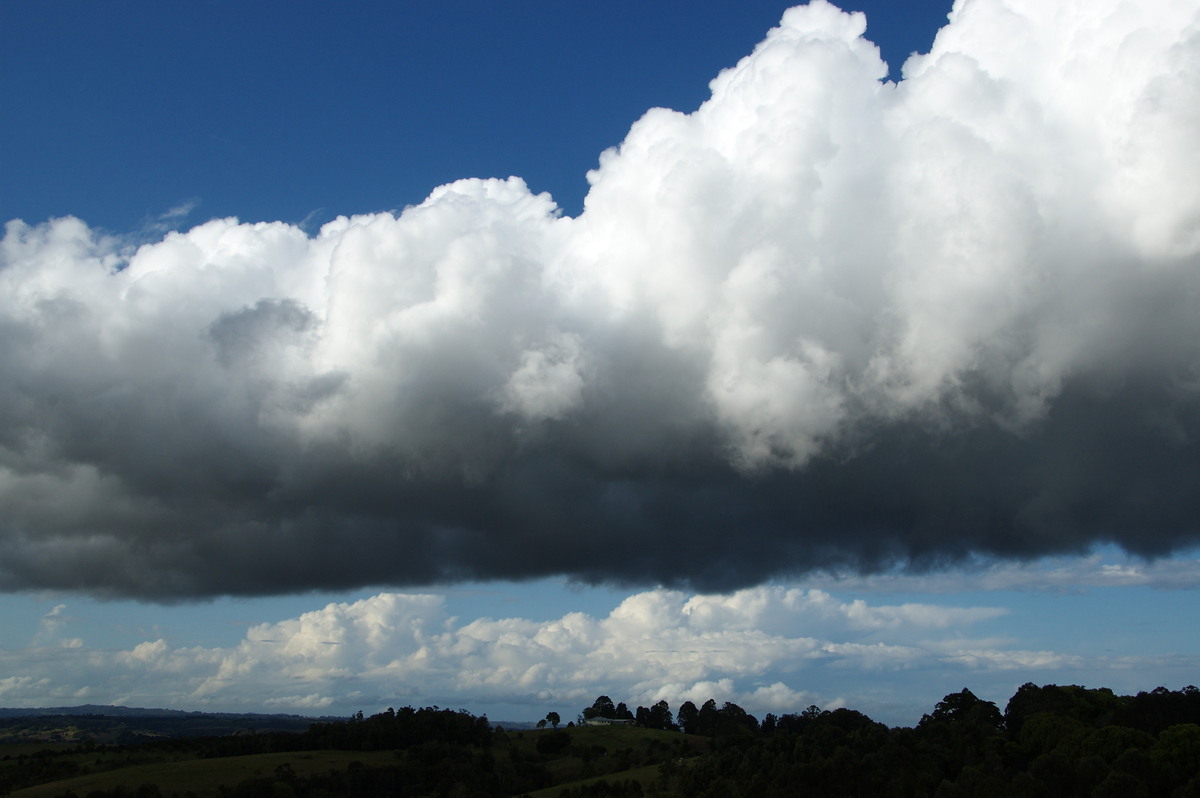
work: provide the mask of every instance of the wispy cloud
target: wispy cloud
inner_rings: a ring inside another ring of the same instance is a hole
[[[806,578],[807,584],[832,590],[860,593],[916,593],[935,594],[1001,590],[1076,593],[1094,589],[1120,587],[1145,587],[1161,590],[1192,590],[1200,588],[1200,560],[1184,554],[1176,557],[1146,560],[1102,549],[1085,555],[1049,557],[1028,561],[1009,561],[978,558],[973,561],[960,562],[956,569],[918,572],[900,570],[863,576],[855,573],[814,574]]]

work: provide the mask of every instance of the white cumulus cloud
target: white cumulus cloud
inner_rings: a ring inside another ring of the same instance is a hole
[[[711,80],[711,97],[693,113],[650,109],[591,172],[584,212],[572,219],[518,178],[454,181],[403,212],[337,218],[311,236],[295,225],[215,219],[134,248],[73,218],[8,223],[0,254],[0,502],[5,508],[0,589],[57,588],[162,598],[553,575],[721,591],[820,568],[928,567],[973,556],[1035,556],[1112,540],[1139,554],[1164,554],[1195,543],[1200,484],[1200,312],[1200,10],[1190,0],[962,0],[928,52],[908,60],[902,82],[891,83],[863,18],[817,0],[789,10],[752,53]]]

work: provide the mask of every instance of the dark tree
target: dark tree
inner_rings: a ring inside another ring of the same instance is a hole
[[[669,730],[673,730],[677,728],[673,719],[671,711],[668,704],[665,700],[661,700],[649,710],[650,722],[650,728]]]
[[[1004,712],[1006,730],[1011,738],[1017,738],[1024,724],[1038,714],[1049,714],[1077,721],[1087,726],[1099,727],[1114,722],[1128,704],[1129,699],[1118,697],[1108,688],[1089,689],[1078,686],[1066,686],[1048,685],[1040,687],[1028,682],[1019,688],[1009,701]]]
[[[606,695],[601,695],[595,701],[592,706],[584,709],[582,713],[584,719],[600,718],[613,719],[616,717],[616,708],[613,703],[611,698]]]
[[[710,698],[702,705],[697,714],[697,733],[704,736],[712,736],[716,730],[718,718],[717,713],[717,709],[715,700]]]
[[[718,719],[717,732],[721,734],[736,734],[744,732],[759,732],[759,725],[757,720],[754,716],[749,714],[741,707],[731,702],[725,702],[717,714]]]
[[[698,726],[699,716],[697,708],[693,702],[689,701],[685,701],[680,707],[678,715],[678,722],[685,734],[699,734]]]
[[[917,726],[924,726],[930,723],[942,721],[953,722],[964,722],[996,731],[1003,727],[1004,719],[994,702],[980,700],[968,689],[964,688],[961,692],[947,695],[935,707],[932,713],[924,715]]]

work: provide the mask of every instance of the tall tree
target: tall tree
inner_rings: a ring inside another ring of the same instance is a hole
[[[584,709],[582,714],[584,719],[603,718],[612,719],[616,717],[616,708],[611,698],[606,695],[601,695],[595,701],[592,706]]]
[[[698,712],[697,708],[693,702],[689,700],[684,702],[680,707],[678,714],[679,725],[686,734],[698,734]]]
[[[677,728],[674,722],[669,705],[665,700],[660,700],[649,710],[650,728],[669,730]]]

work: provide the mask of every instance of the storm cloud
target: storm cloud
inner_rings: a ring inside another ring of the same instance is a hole
[[[927,55],[912,56],[896,84],[865,35],[866,19],[819,1],[790,10],[751,55],[713,79],[711,99],[691,114],[652,108],[599,161],[582,214],[572,219],[518,178],[456,181],[402,212],[338,218],[311,236],[295,225],[218,219],[134,248],[73,218],[9,223],[0,251],[0,589],[56,588],[160,599],[563,574],[582,580],[723,590],[815,570],[923,569],[979,557],[1026,558],[1115,542],[1134,554],[1162,555],[1200,541],[1200,8],[1185,0],[960,0]]]

